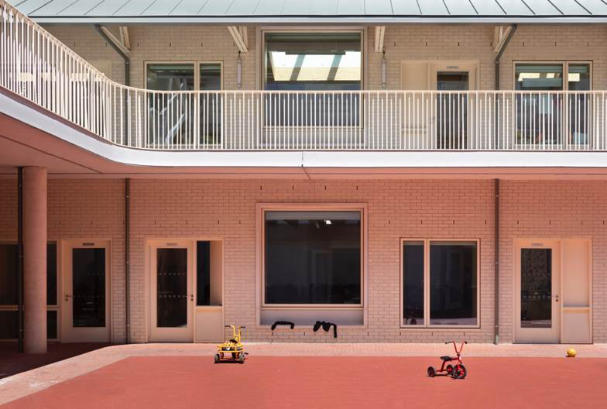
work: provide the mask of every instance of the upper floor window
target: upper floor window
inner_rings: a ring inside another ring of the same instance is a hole
[[[591,68],[589,63],[520,63],[515,65],[515,89],[526,92],[516,96],[516,109],[517,117],[516,140],[517,144],[534,146],[538,145],[563,146],[574,148],[589,144],[590,114],[592,107],[592,100],[590,94],[583,92],[591,89]],[[560,91],[577,91],[567,96],[563,95]]]
[[[183,94],[171,93],[154,93],[148,98],[149,112],[148,144],[159,147],[177,143],[195,148],[202,147],[217,146],[221,143],[222,123],[222,96],[212,91],[218,91],[222,89],[221,63],[216,62],[208,63],[153,63],[147,64],[146,75],[146,84],[148,89],[162,91],[187,91],[194,90],[209,91],[198,95],[190,93]],[[199,114],[199,121],[193,121],[197,110]]]
[[[266,90],[361,90],[362,59],[361,48],[361,32],[335,32],[321,33],[317,32],[289,33],[265,33],[265,77],[264,86]]]

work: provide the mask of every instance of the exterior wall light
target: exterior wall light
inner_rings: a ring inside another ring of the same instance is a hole
[[[385,51],[384,49],[382,53],[381,66],[381,85],[382,89],[386,89],[387,83],[387,62],[385,56]]]
[[[237,60],[237,85],[238,89],[241,89],[242,87],[242,64],[241,53],[239,50]]]

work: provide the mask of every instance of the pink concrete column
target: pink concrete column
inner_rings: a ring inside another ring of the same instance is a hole
[[[46,316],[47,304],[46,294],[47,278],[46,264],[47,252],[47,169],[38,167],[24,167],[23,172],[23,227],[24,275],[24,352],[29,353],[47,353],[47,320]]]

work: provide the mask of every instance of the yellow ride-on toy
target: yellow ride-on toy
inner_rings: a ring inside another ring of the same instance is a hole
[[[217,352],[214,359],[215,363],[224,362],[234,362],[243,363],[247,357],[248,353],[244,351],[244,347],[241,341],[241,330],[245,328],[244,326],[237,327],[234,325],[225,325],[226,328],[232,328],[233,336],[222,344],[217,345]]]

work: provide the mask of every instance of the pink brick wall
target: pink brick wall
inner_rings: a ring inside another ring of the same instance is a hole
[[[98,238],[111,240],[111,324],[112,342],[120,343],[125,341],[125,327],[124,256],[124,202],[123,198],[124,184],[123,180],[102,180],[50,179],[48,183],[48,241],[55,241],[66,239],[85,239]],[[0,180],[0,241],[17,241],[17,179],[5,178]]]
[[[500,251],[501,266],[500,285],[500,301],[501,307],[500,316],[502,341],[508,342],[512,341],[513,327],[513,242],[515,238],[551,238],[584,236],[592,239],[593,301],[593,328],[594,342],[607,342],[607,336],[607,249],[607,183],[598,181],[503,181],[501,192],[501,228]]]
[[[419,341],[442,340],[446,332],[478,342],[492,341],[493,264],[493,183],[489,181],[347,181],[316,182],[256,181],[134,180],[132,184],[132,258],[131,267],[133,299],[132,312],[133,340],[144,341],[146,337],[145,288],[145,273],[143,251],[146,238],[214,236],[222,237],[224,241],[225,288],[224,295],[225,321],[245,324],[248,328],[248,338],[252,340],[267,340],[271,338],[270,329],[256,326],[256,203],[278,202],[291,203],[368,203],[368,324],[366,328],[341,328],[339,341]],[[481,328],[454,331],[400,329],[399,311],[400,237],[455,239],[480,239]],[[320,341],[328,338],[327,334],[313,334],[310,329],[297,329],[293,332],[281,331],[273,339],[307,341]]]
[[[317,342],[334,342],[329,333],[312,333],[310,329],[282,330],[272,335],[268,328],[258,326],[256,320],[256,203],[367,203],[368,214],[367,327],[340,328],[339,341],[404,341],[438,341],[451,337],[463,337],[476,342],[493,342],[493,180],[403,180],[319,181],[149,180],[132,180],[131,205],[131,337],[134,342],[146,342],[149,317],[144,248],[147,239],[215,237],[224,240],[225,285],[224,302],[226,323],[237,322],[248,326],[248,339]],[[582,236],[591,238],[593,247],[593,298],[594,342],[607,342],[607,303],[604,295],[607,288],[607,224],[607,183],[599,181],[501,181],[501,223],[500,342],[512,342],[513,296],[513,242],[515,238],[552,238]],[[406,238],[480,239],[480,329],[452,330],[422,329],[401,329],[399,325],[400,259],[399,239]],[[118,343],[124,340],[123,197],[123,180],[96,180],[57,179],[49,181],[49,240],[77,238],[112,238],[112,318],[113,340]],[[16,196],[15,179],[0,179],[0,240],[16,240]]]

